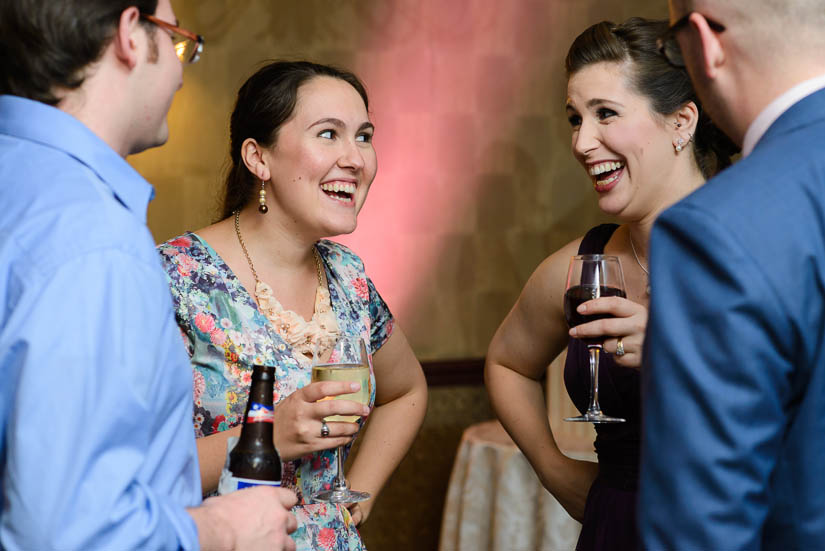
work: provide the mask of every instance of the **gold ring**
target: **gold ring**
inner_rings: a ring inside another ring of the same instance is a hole
[[[623,345],[622,339],[620,336],[617,341],[617,346],[616,353],[614,353],[618,356],[622,356],[626,353],[625,352]]]

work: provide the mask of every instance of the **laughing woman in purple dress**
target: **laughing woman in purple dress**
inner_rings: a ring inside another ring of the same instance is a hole
[[[584,523],[577,547],[579,551],[636,548],[635,500],[639,467],[640,407],[639,376],[650,289],[646,269],[649,231],[659,213],[703,184],[706,178],[729,164],[733,145],[713,127],[700,107],[685,69],[671,66],[659,53],[655,41],[667,28],[666,22],[633,18],[620,25],[604,22],[589,27],[573,42],[566,60],[568,91],[566,108],[572,131],[572,152],[590,178],[600,209],[621,223],[599,225],[546,258],[529,279],[518,300],[498,330],[489,347],[485,377],[493,405],[503,425],[527,457],[542,482],[574,518]],[[626,424],[596,424],[598,464],[570,459],[560,452],[551,432],[541,381],[549,363],[567,347],[564,380],[573,402],[583,413],[588,406],[589,370],[585,345],[577,337],[603,337],[604,349],[599,377],[601,406],[606,415],[625,418]],[[579,312],[608,314],[612,317],[568,329],[562,308],[568,264],[572,255],[599,252],[619,257],[625,273],[627,298],[607,297],[584,303]]]

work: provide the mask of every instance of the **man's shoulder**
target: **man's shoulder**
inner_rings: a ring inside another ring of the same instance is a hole
[[[820,141],[808,142],[813,129],[825,139],[825,127],[814,129],[809,125],[805,131],[790,132],[758,145],[751,154],[708,181],[705,185],[663,213],[656,222],[652,239],[658,243],[657,254],[669,255],[664,243],[677,241],[692,242],[691,251],[703,250],[704,255],[725,250],[728,255],[741,255],[776,279],[782,277],[795,277],[809,269],[802,260],[825,258],[825,173],[825,160],[818,150]],[[818,260],[816,270],[825,270]]]
[[[771,137],[758,145],[750,155],[742,159],[709,180],[701,187],[676,205],[675,212],[687,209],[698,209],[725,219],[749,219],[756,223],[765,223],[776,215],[777,221],[788,216],[783,206],[792,205],[800,209],[825,209],[825,197],[820,191],[825,182],[825,157],[821,153],[821,143],[825,143],[825,122]]]
[[[11,143],[0,135],[0,204],[4,205],[0,213],[0,248],[18,258],[6,258],[7,261],[24,261],[32,267],[47,272],[72,259],[107,250],[117,250],[140,259],[153,259],[150,234],[140,218],[121,204],[109,189],[90,168],[55,149],[32,143]]]

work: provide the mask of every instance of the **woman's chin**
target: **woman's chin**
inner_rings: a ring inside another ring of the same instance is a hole
[[[618,202],[612,197],[603,197],[598,201],[598,206],[602,213],[609,216],[619,217],[624,209],[625,204],[619,205]]]
[[[323,235],[327,237],[332,237],[351,234],[357,229],[357,220],[349,223],[326,224],[324,228]]]

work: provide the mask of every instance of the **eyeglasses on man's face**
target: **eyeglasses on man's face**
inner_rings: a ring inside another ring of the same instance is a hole
[[[177,56],[182,63],[194,63],[198,61],[203,50],[203,45],[204,41],[202,36],[162,20],[152,15],[141,13],[141,17],[163,29],[169,31]]]
[[[677,21],[668,27],[661,37],[657,39],[657,47],[660,53],[674,66],[681,67],[685,66],[684,60],[675,34],[688,25],[690,16],[695,12],[689,12]],[[701,16],[707,21],[709,28],[718,33],[725,31],[725,26],[703,15]]]

